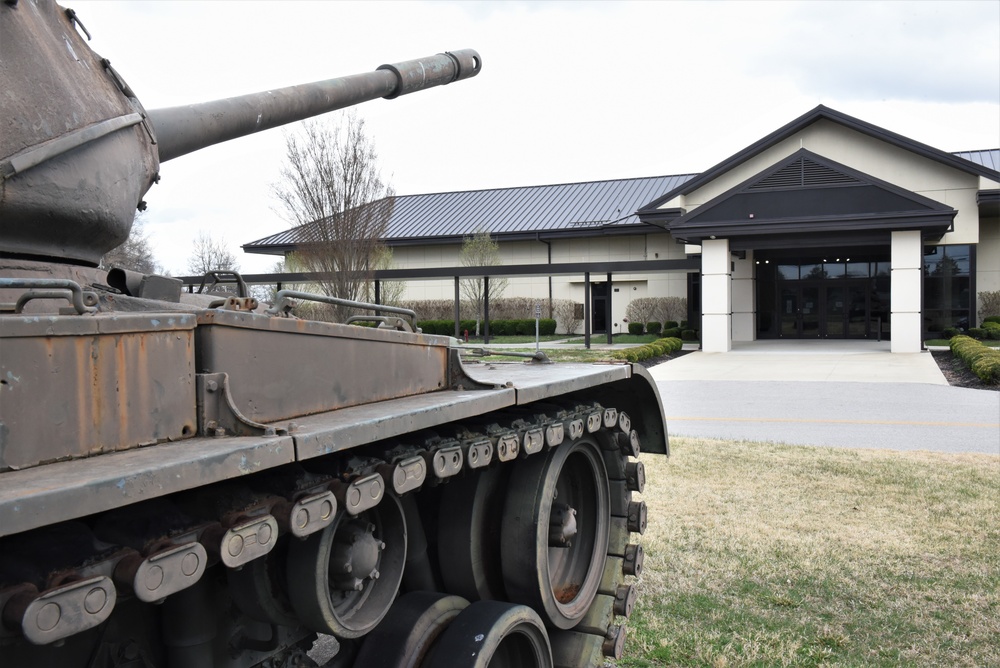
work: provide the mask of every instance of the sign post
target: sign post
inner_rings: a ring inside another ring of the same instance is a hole
[[[535,318],[536,340],[536,353],[539,352],[540,346],[539,344],[540,340],[540,330],[539,321],[541,313],[541,305],[536,303],[535,308]]]

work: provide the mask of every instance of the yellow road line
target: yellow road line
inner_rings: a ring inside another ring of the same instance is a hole
[[[979,423],[945,422],[860,420],[840,419],[777,418],[729,417],[698,417],[668,416],[665,418],[668,422],[675,421],[745,422],[752,422],[769,423],[773,422],[784,423],[816,423],[870,425],[905,426],[966,427],[1000,429],[1000,423]]]

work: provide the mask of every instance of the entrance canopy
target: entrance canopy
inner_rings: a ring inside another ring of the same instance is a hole
[[[688,243],[699,244],[705,239],[728,238],[732,250],[801,247],[805,238],[810,246],[834,246],[868,244],[888,244],[893,231],[920,230],[926,240],[936,240],[951,229],[957,210],[801,148],[787,158],[700,206],[669,221],[648,220],[665,228],[676,238]]]

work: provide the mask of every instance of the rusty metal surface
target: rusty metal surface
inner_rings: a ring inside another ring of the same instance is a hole
[[[615,381],[628,379],[631,375],[631,364],[557,364],[537,365],[518,363],[494,363],[478,365],[466,364],[466,371],[474,379],[489,383],[503,383],[510,382],[517,391],[517,403],[521,405]]]
[[[149,114],[157,133],[160,160],[166,161],[213,144],[233,139],[324,113],[384,97],[391,98],[475,76],[481,70],[481,60],[474,50],[466,49],[380,67],[375,71],[197,104],[150,110]]]
[[[194,436],[195,432],[194,316],[182,314],[118,315],[90,316],[3,316],[0,324],[0,470],[26,468],[45,462],[93,455]]]
[[[236,409],[250,420],[267,423],[362,404],[435,391],[448,387],[448,338],[378,329],[265,316],[256,314],[213,310],[199,313],[197,335],[198,372],[225,372],[229,374],[229,387]]]
[[[356,447],[376,440],[397,437],[417,430],[430,428],[514,405],[516,401],[515,389],[504,388],[495,390],[473,391],[444,391],[353,407],[296,420],[289,434],[294,438],[298,460],[304,460]],[[287,423],[279,426],[287,427]]]
[[[61,462],[31,469],[0,473],[0,535],[7,535],[161,496],[257,472],[294,461],[294,449],[291,438],[285,436],[210,439],[200,438],[120,452],[79,461]]]
[[[629,414],[636,422],[635,427],[639,429],[646,453],[670,454],[662,403],[656,383],[645,368],[638,364],[605,365],[559,364],[536,366],[525,364],[493,364],[479,366],[469,365],[465,368],[471,377],[484,382],[510,382],[517,391],[517,404],[521,405],[572,392]]]
[[[126,240],[139,200],[152,183],[159,166],[155,150],[141,121],[141,106],[130,101],[81,36],[64,10],[53,2],[0,3],[0,90],[4,91],[0,121],[0,216],[5,220],[0,249],[5,252],[28,255],[69,257],[96,265],[103,253]],[[55,152],[59,143],[67,146]]]

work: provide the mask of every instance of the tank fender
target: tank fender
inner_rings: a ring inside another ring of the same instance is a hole
[[[633,425],[642,436],[643,452],[657,454],[669,455],[669,442],[663,408],[656,382],[645,367],[639,364],[633,364],[628,378],[614,381],[580,392],[581,396],[594,400],[605,406],[613,406],[629,414]]]

